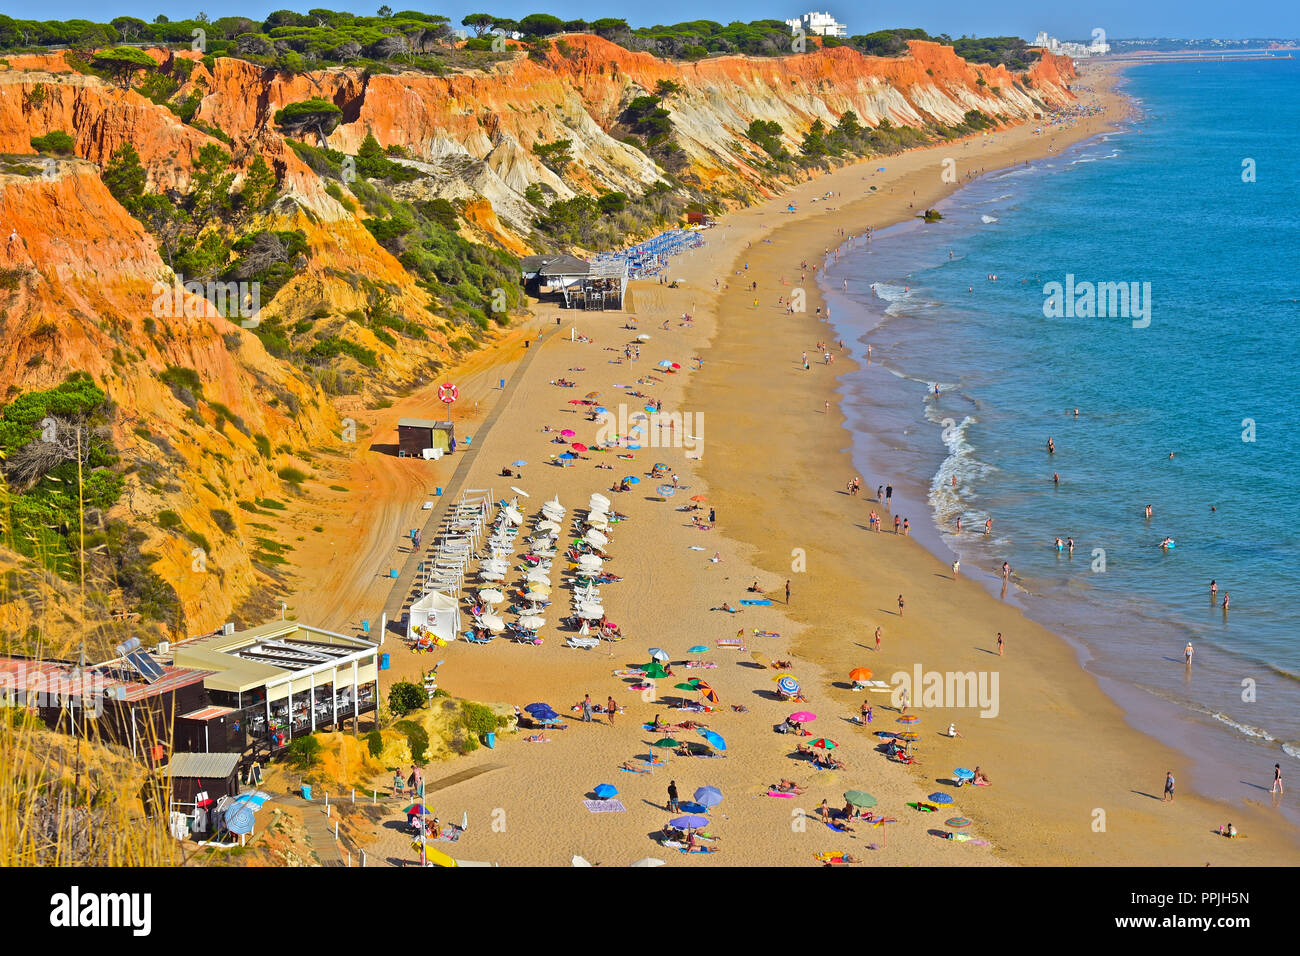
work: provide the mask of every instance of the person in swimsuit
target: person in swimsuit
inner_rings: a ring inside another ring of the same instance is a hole
[[[1162,802],[1172,802],[1174,798],[1175,780],[1172,771],[1167,771]]]

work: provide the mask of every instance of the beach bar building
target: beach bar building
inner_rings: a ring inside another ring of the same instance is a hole
[[[208,670],[162,663],[133,647],[130,654],[104,663],[91,665],[62,660],[38,660],[20,657],[0,658],[0,704],[32,708],[49,729],[122,747],[157,766],[166,761],[173,748],[182,715],[209,704],[204,683]]]
[[[565,307],[601,311],[623,309],[629,275],[627,261],[619,259],[601,259],[591,262],[569,255],[532,255],[521,260],[521,268],[526,291],[540,299],[549,297],[563,302]]]
[[[238,768],[241,756],[237,753],[201,753],[179,752],[172,755],[162,774],[170,780],[172,802],[194,805],[198,794],[204,793],[214,802],[223,797],[233,797],[239,794]]]
[[[191,736],[191,746],[198,750],[274,753],[288,746],[290,739],[320,730],[335,729],[376,710],[378,695],[378,645],[361,638],[345,636],[292,621],[276,621],[242,631],[232,630],[171,645],[174,664],[211,672],[205,680],[210,704],[216,709],[184,714],[192,724],[203,724],[210,734],[203,747]],[[219,747],[211,736],[214,720],[220,720],[223,742]]]
[[[452,422],[413,418],[401,418],[398,423],[399,457],[413,457],[438,458],[450,451],[454,440],[454,427]]]

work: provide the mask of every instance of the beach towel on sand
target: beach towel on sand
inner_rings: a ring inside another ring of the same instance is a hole
[[[623,812],[627,809],[618,799],[598,800],[594,800],[584,799],[584,804],[589,811],[593,813],[612,812]]]
[[[772,605],[772,601],[768,599],[759,600],[755,599],[751,600],[743,600],[739,603],[745,605],[764,606],[768,606]]]
[[[793,798],[797,794],[778,791],[770,790],[766,794],[771,797],[786,798]]]

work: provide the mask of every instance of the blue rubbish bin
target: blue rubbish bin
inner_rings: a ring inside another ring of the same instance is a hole
[[[399,569],[394,568],[390,568],[389,574],[391,578],[395,579],[399,577]]]
[[[362,629],[363,633],[370,633],[370,622],[368,619],[362,621]]]
[[[379,670],[385,670],[389,669],[389,654],[386,652],[380,654]]]
[[[485,745],[490,749],[494,749],[495,743],[495,732],[490,732],[485,735]]]
[[[310,784],[303,783],[301,786],[302,795],[304,800],[310,801],[312,798],[312,789]]]

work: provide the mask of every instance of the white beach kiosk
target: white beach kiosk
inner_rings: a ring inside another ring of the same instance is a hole
[[[445,641],[454,641],[458,632],[460,615],[458,603],[454,597],[438,591],[430,591],[416,601],[409,610],[407,620],[407,640],[414,640],[423,634],[431,634]]]

